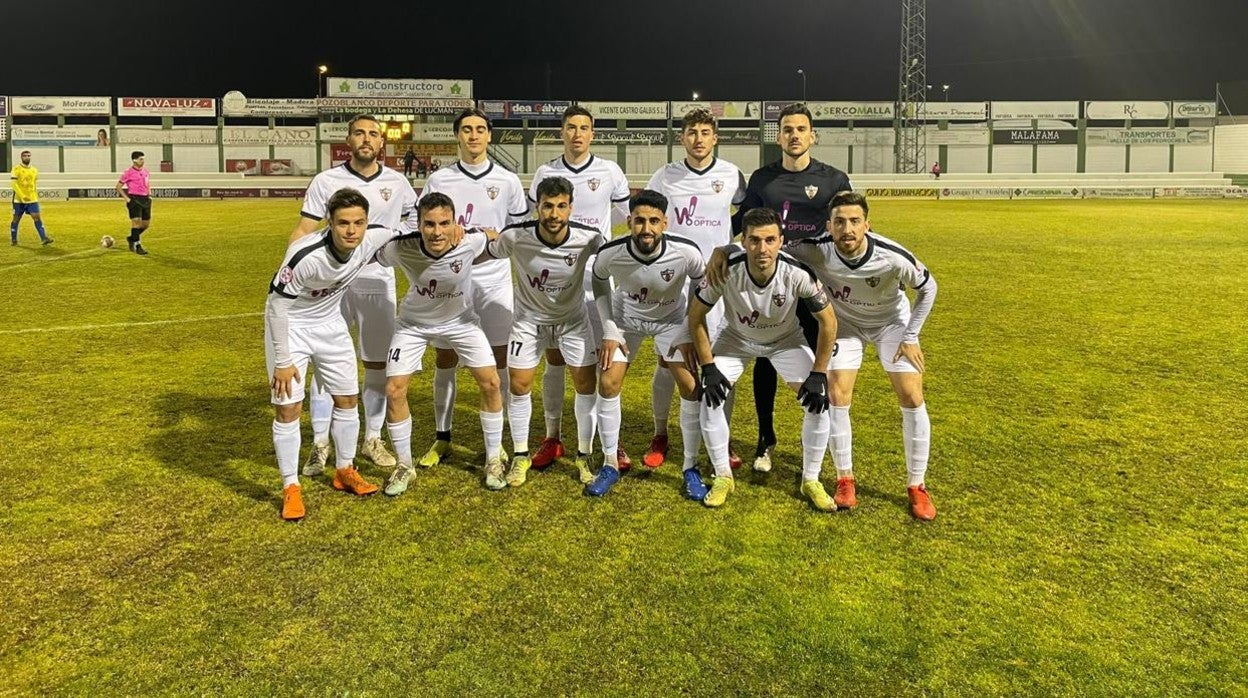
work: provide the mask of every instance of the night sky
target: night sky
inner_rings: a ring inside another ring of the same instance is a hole
[[[475,3],[454,0],[392,4],[393,10],[363,11],[380,3],[302,3],[147,1],[50,0],[7,4],[2,13],[9,45],[0,66],[0,95],[218,96],[237,88],[252,97],[314,97],[317,63],[328,64],[331,76],[472,78],[477,98],[513,99],[680,100],[697,90],[703,99],[788,99],[802,96],[798,67],[806,70],[808,100],[893,99],[897,96],[900,0],[630,1]],[[952,83],[951,99],[1212,99],[1215,82],[1248,79],[1248,0],[928,0],[928,83]]]

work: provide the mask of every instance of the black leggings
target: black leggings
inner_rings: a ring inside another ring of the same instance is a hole
[[[776,445],[777,439],[774,429],[774,407],[778,384],[778,377],[774,367],[768,359],[758,358],[754,364],[752,381],[759,434],[760,447]],[[797,308],[797,318],[806,341],[814,350],[817,346],[818,334],[818,322],[801,302]]]

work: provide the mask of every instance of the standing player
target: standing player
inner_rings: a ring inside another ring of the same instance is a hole
[[[701,279],[706,265],[698,246],[688,239],[666,233],[668,200],[658,192],[643,189],[630,201],[630,235],[609,242],[600,249],[593,266],[595,299],[604,330],[599,355],[601,369],[597,409],[605,465],[584,491],[589,496],[604,496],[619,479],[617,456],[621,418],[620,392],[630,359],[640,348],[643,338],[654,337],[657,356],[673,356],[666,366],[681,394],[681,425],[684,447],[684,476],[686,495],[699,501],[705,497],[706,487],[695,465],[702,439],[695,379],[686,363],[693,358],[685,321],[689,282]],[[663,462],[661,457],[656,462],[644,461],[648,467],[658,467]]]
[[[857,192],[842,192],[833,198],[826,234],[816,238],[807,238],[788,246],[794,256],[810,265],[830,293],[839,321],[835,352],[831,364],[831,449],[838,476],[836,502],[841,507],[852,509],[857,505],[852,467],[852,434],[849,413],[856,377],[862,361],[865,344],[875,344],[879,359],[900,402],[910,505],[914,516],[922,520],[935,519],[936,511],[924,484],[930,445],[930,424],[923,393],[924,356],[919,344],[919,333],[936,299],[936,281],[914,255],[895,242],[870,231],[867,199]],[[913,310],[903,288],[915,288],[916,298]]]
[[[44,246],[55,242],[47,235],[42,221],[37,188],[38,169],[30,165],[32,152],[25,150],[20,153],[21,162],[12,169],[11,176],[13,191],[13,216],[10,227],[11,245],[16,246],[19,226],[23,214],[29,214],[34,222],[34,226]]]
[[[802,427],[803,466],[801,492],[818,510],[833,511],[838,507],[818,480],[827,446],[829,425],[826,369],[835,344],[837,321],[820,285],[811,269],[781,252],[782,239],[779,216],[771,209],[761,208],[748,212],[743,221],[744,252],[737,251],[729,257],[726,277],[718,287],[704,281],[690,304],[688,320],[701,369],[702,406],[701,423],[716,477],[703,503],[714,508],[723,504],[735,485],[728,459],[729,429],[721,404],[749,359],[769,357],[806,409]],[[712,346],[705,321],[709,309],[722,300],[726,307],[727,325]],[[818,334],[814,353],[807,344],[796,318],[797,305],[805,305],[817,322]]]
[[[338,294],[349,287],[380,248],[394,236],[394,230],[369,229],[369,201],[358,191],[342,188],[327,199],[326,205],[329,227],[290,243],[280,268],[271,281],[266,303],[265,324],[266,361],[276,415],[272,430],[278,465],[283,481],[283,519],[300,520],[305,514],[297,472],[300,443],[299,425],[307,366],[312,361],[326,390],[333,396],[332,424],[337,462],[332,486],[362,496],[377,492],[377,486],[364,480],[353,465],[359,431],[357,365],[349,331],[340,310]]]
[[[410,289],[400,305],[397,328],[391,343],[387,367],[388,429],[397,454],[398,465],[387,483],[385,493],[394,497],[406,491],[412,475],[411,422],[408,394],[411,374],[421,369],[421,361],[429,342],[445,342],[471,371],[480,388],[481,402],[480,416],[486,451],[485,479],[487,487],[495,490],[507,487],[500,452],[503,424],[499,377],[488,341],[473,310],[474,260],[486,250],[487,234],[467,234],[459,244],[452,244],[453,233],[457,232],[454,203],[445,193],[424,194],[418,205],[418,232],[398,237],[377,254],[379,264],[402,269],[410,281]]]
[[[369,225],[396,230],[415,207],[416,195],[409,182],[399,173],[386,167],[378,160],[385,143],[381,127],[376,117],[360,114],[350,120],[346,143],[351,151],[351,160],[317,174],[308,187],[301,211],[301,218],[291,235],[292,241],[313,231],[327,214],[327,201],[337,190],[352,186],[370,201]],[[386,357],[395,326],[396,288],[393,269],[372,265],[365,268],[352,286],[341,298],[342,312],[348,323],[358,328],[359,354],[365,368],[363,396],[365,420],[363,453],[378,466],[391,467],[397,463],[381,439],[381,430],[386,418]],[[303,469],[303,475],[313,476],[323,471],[329,452],[329,431],[332,403],[329,395],[319,388],[319,381],[314,374],[311,385],[310,407],[314,444]]]
[[[537,188],[544,179],[556,176],[565,178],[573,185],[577,202],[572,221],[597,229],[605,242],[610,239],[612,223],[628,220],[627,204],[630,194],[627,178],[615,162],[597,157],[589,151],[594,137],[593,116],[585,108],[575,105],[566,109],[562,117],[561,136],[564,146],[563,155],[539,166],[531,184],[529,198],[535,204],[537,200]],[[532,457],[533,468],[544,469],[565,452],[560,436],[565,386],[562,366],[566,363],[556,348],[547,353],[547,370],[543,378],[543,405],[546,427],[546,437]],[[584,285],[587,316],[594,334],[594,350],[601,337],[601,329],[593,302],[587,266],[587,274]],[[632,465],[628,457],[622,450],[618,455],[621,468],[626,469]]]
[[[441,168],[430,176],[421,197],[436,193],[447,194],[458,209],[459,226],[500,231],[510,223],[528,219],[529,209],[523,187],[518,176],[488,159],[487,149],[491,139],[491,122],[482,110],[471,108],[460,113],[453,124],[459,147],[460,159],[452,166]],[[471,302],[493,352],[502,382],[502,392],[507,393],[506,346],[513,321],[513,288],[509,264],[503,260],[488,260],[472,268]],[[436,364],[433,395],[436,440],[418,463],[426,468],[435,465],[450,451],[453,414],[457,394],[456,379],[457,354],[436,341]]]
[[[744,216],[750,209],[761,207],[770,208],[779,215],[785,242],[819,235],[825,227],[829,205],[835,193],[852,189],[847,174],[834,167],[816,160],[808,153],[815,140],[812,115],[803,103],[789,104],[779,114],[777,142],[782,149],[782,158],[755,171],[750,178],[745,198],[734,217],[734,229],[739,231]],[[759,359],[755,365],[753,375],[754,398],[759,425],[759,438],[754,465],[759,472],[770,470],[772,448],[776,442],[774,427],[774,401],[777,387],[776,370],[767,359]],[[798,308],[798,318],[807,341],[813,346],[816,340],[817,326],[810,314],[803,306]]]
[[[714,156],[718,139],[716,119],[706,109],[694,109],[682,118],[681,140],[687,153],[684,159],[664,166],[654,173],[646,187],[666,196],[669,202],[667,217],[670,232],[696,242],[706,261],[716,248],[732,240],[732,206],[742,204],[746,189],[745,178],[736,166]],[[656,467],[662,463],[668,451],[667,428],[673,385],[669,372],[661,370],[664,359],[660,357],[652,385],[652,409],[655,421],[655,435],[643,460],[647,466]],[[710,310],[708,325],[712,341],[717,337],[723,320],[723,308],[719,304]],[[730,458],[734,469],[740,465],[740,458],[731,452]],[[731,395],[724,411],[731,419]]]
[[[115,188],[118,193],[125,201],[131,228],[127,239],[130,251],[143,255],[149,254],[140,243],[141,234],[150,226],[152,203],[149,184],[150,172],[144,167],[145,155],[141,150],[131,152],[132,166],[122,173]]]
[[[481,259],[510,258],[519,283],[515,307],[515,320],[508,343],[508,368],[510,375],[508,417],[515,450],[506,479],[510,486],[523,485],[532,464],[528,451],[528,435],[532,408],[531,388],[537,366],[544,351],[558,347],[573,378],[576,395],[574,405],[577,424],[578,452],[575,462],[581,482],[588,483],[593,477],[588,460],[592,448],[596,379],[593,337],[583,300],[583,281],[589,261],[603,243],[599,229],[571,220],[574,186],[564,177],[553,176],[543,179],[536,188],[537,219],[510,225],[489,245]]]

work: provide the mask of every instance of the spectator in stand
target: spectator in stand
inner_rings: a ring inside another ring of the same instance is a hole
[[[411,177],[414,164],[417,158],[413,151],[412,147],[409,147],[403,158],[404,166],[404,175],[407,177]]]
[[[939,179],[942,171],[939,161],[933,163],[931,169],[931,173],[935,179]]]

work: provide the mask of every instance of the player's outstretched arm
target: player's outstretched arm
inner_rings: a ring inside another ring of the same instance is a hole
[[[612,293],[610,279],[599,278],[596,268],[591,277],[591,288],[594,296],[595,306],[598,311],[601,321],[603,336],[600,346],[600,366],[603,371],[610,369],[613,364],[613,356],[617,348],[622,350],[624,354],[628,355],[628,347],[614,319],[613,312]]]
[[[916,289],[916,297],[910,320],[893,360],[895,362],[903,357],[909,360],[921,374],[925,371],[925,357],[918,342],[919,334],[934,304],[937,291],[936,279],[929,275],[925,282]]]
[[[733,244],[716,247],[706,265],[705,277],[708,283],[713,286],[719,286],[726,280],[728,273],[728,258],[729,254],[740,248]]]
[[[266,305],[266,318],[273,350],[275,368],[271,381],[271,387],[278,398],[290,397],[294,384],[300,381],[301,377],[290,356],[288,341],[289,331],[288,317],[290,308],[295,300],[276,293],[270,293]]]

